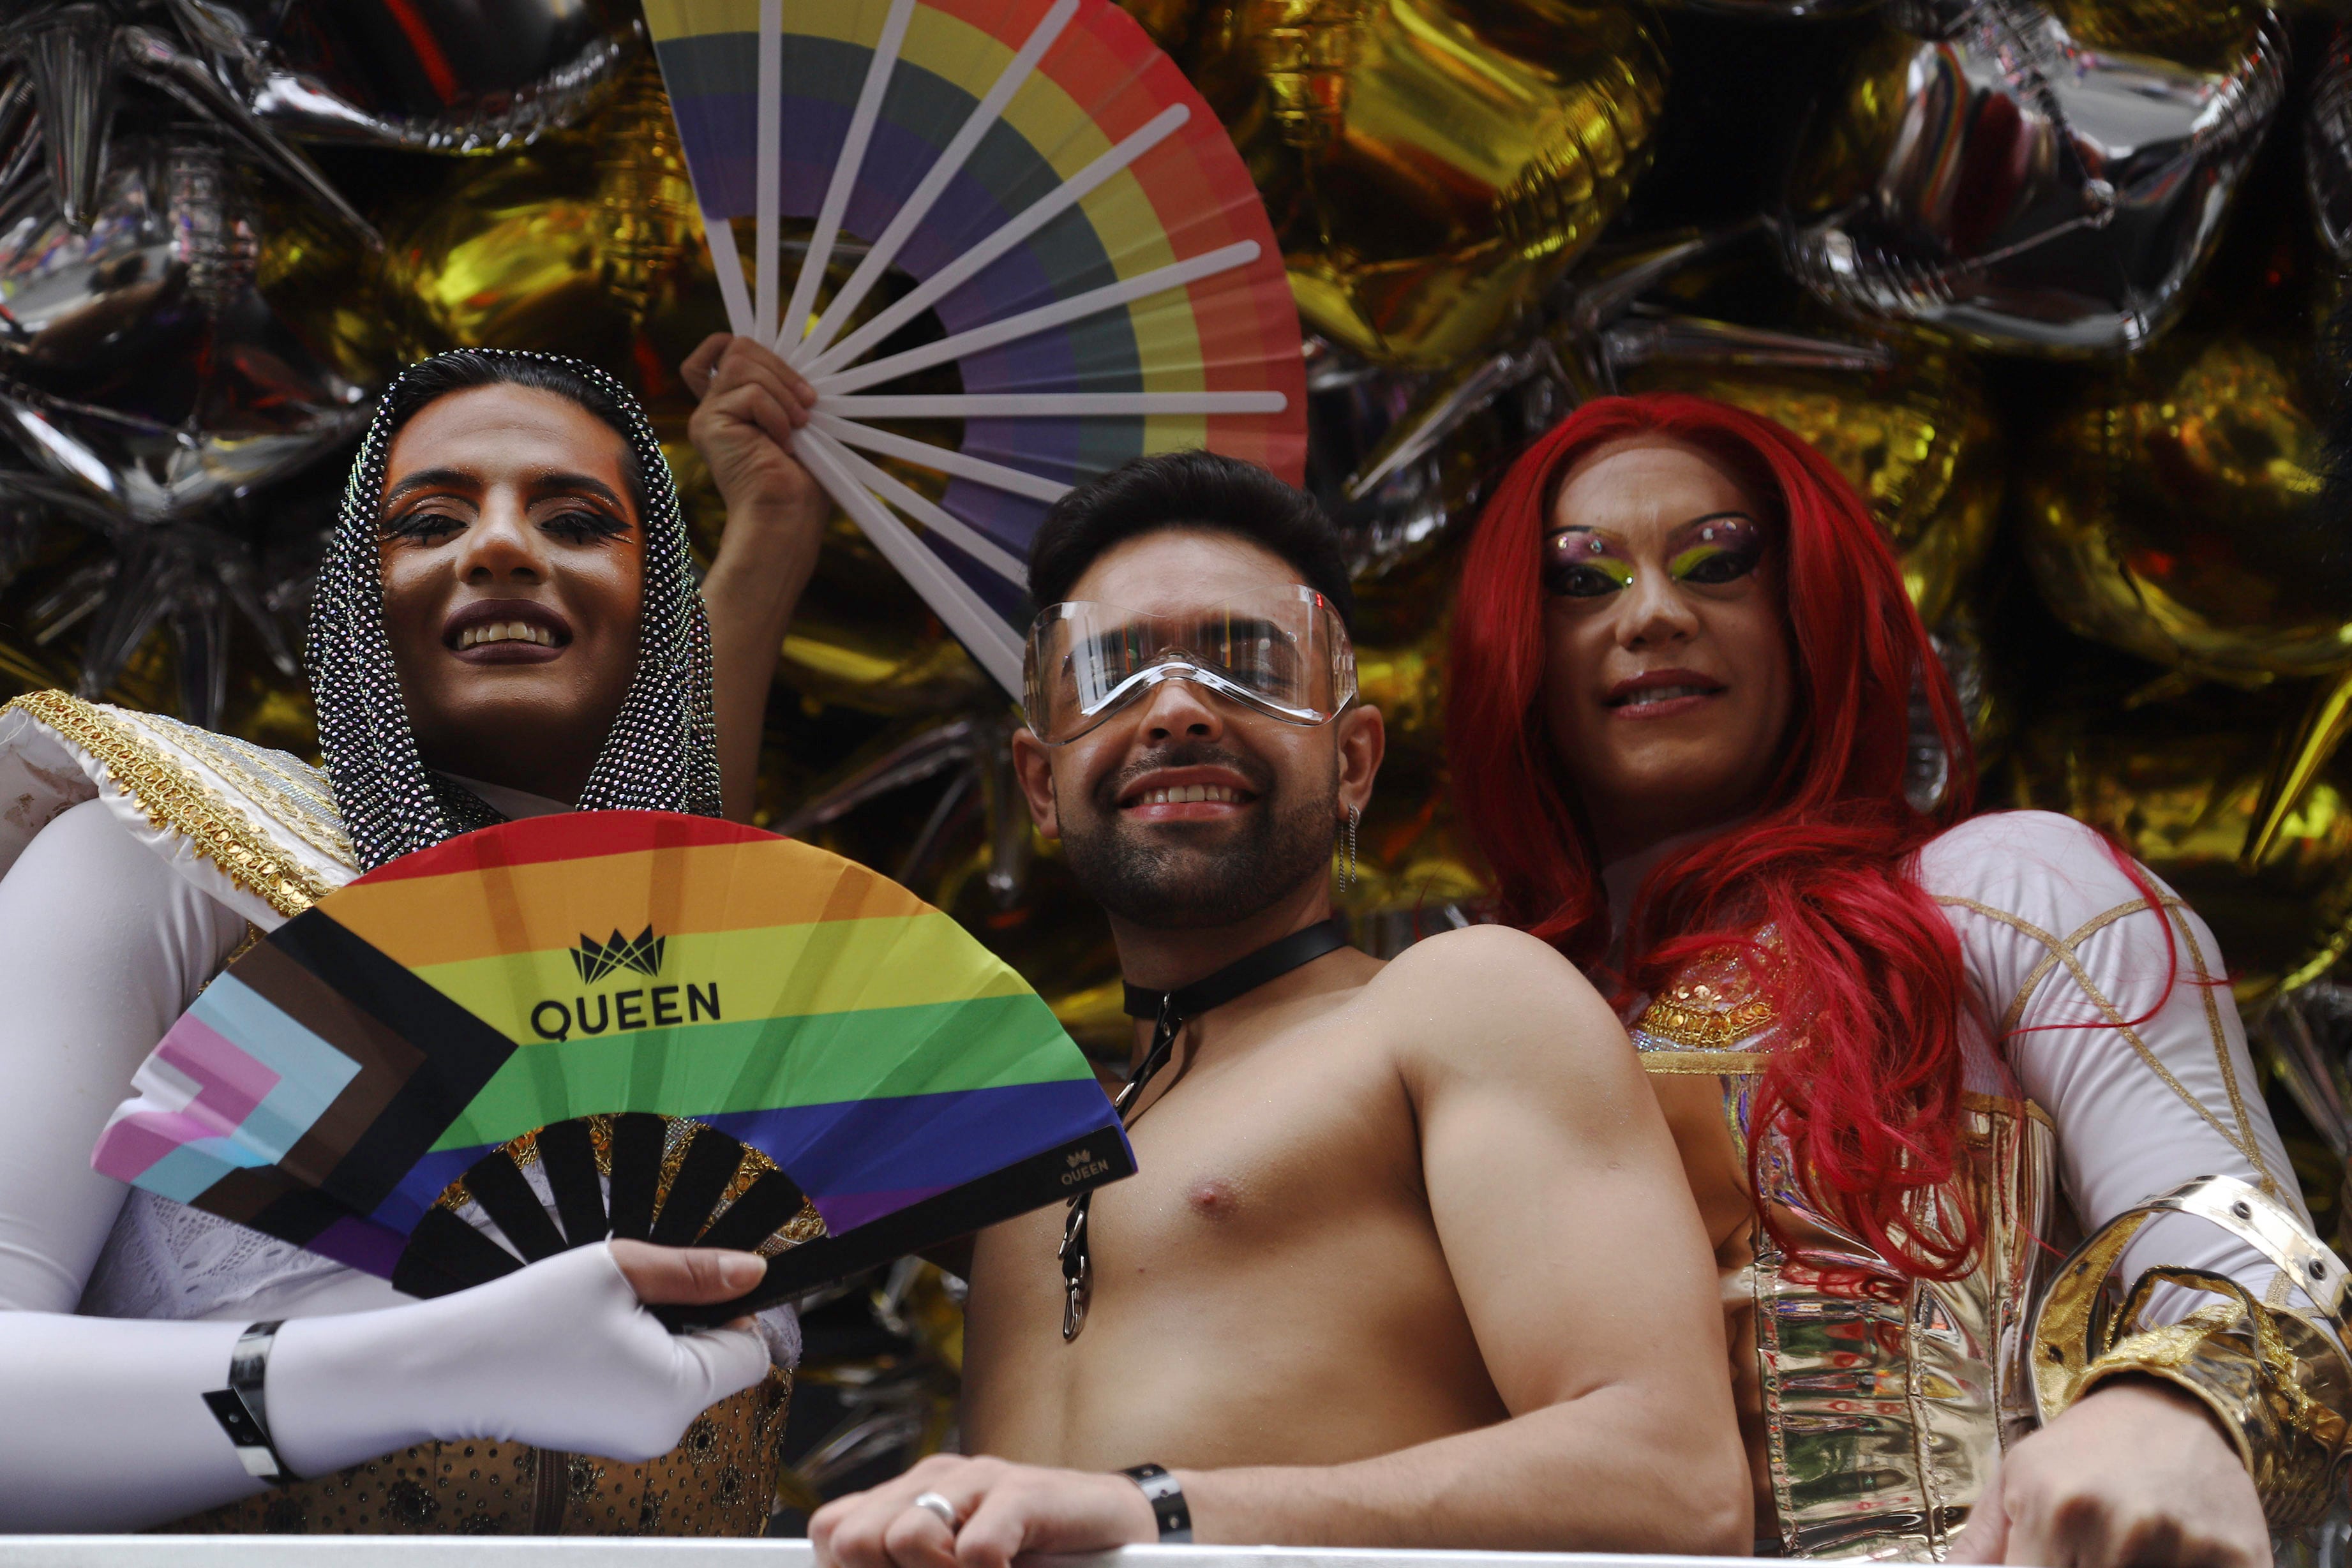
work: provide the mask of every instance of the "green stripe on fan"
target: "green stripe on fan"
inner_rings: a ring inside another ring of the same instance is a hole
[[[1091,1076],[1041,998],[1026,993],[967,1001],[666,1028],[530,1044],[516,1051],[434,1145],[436,1151],[499,1144],[533,1129],[576,1115],[625,1110],[692,1116],[1076,1080]]]
[[[609,1010],[618,994],[667,986],[681,1018],[693,1001],[687,985],[707,998],[717,987],[719,1016],[730,1022],[943,1002],[961,998],[1021,995],[1029,989],[1016,973],[977,945],[944,913],[923,914],[667,936],[657,976],[621,967],[584,983],[570,947],[493,956],[417,967],[414,972],[446,997],[522,1046],[547,1039],[551,1010],[534,1028],[534,1014],[551,1001],[569,1009],[583,1001],[593,1020],[601,997]],[[650,1009],[651,998],[641,995],[635,1006]],[[610,932],[585,934],[603,942]]]

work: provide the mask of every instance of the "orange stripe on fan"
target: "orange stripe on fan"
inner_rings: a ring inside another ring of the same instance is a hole
[[[352,884],[333,895],[329,915],[396,961],[409,967],[572,946],[583,934],[603,940],[615,928],[633,937],[650,921],[657,936],[916,915],[930,907],[897,884],[792,841],[770,838],[764,841],[497,866],[446,875]]]

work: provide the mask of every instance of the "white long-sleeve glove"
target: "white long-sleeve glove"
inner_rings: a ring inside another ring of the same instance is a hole
[[[625,1245],[635,1288],[609,1243],[567,1251],[493,1282],[436,1300],[374,1312],[292,1320],[279,1331],[268,1372],[265,1412],[282,1458],[302,1475],[324,1474],[426,1439],[488,1438],[637,1461],[668,1451],[698,1413],[764,1376],[770,1354],[758,1333],[739,1327],[671,1334],[640,1301],[710,1301],[738,1294],[758,1278],[759,1263],[746,1255]],[[138,1529],[257,1491],[200,1396],[223,1385],[240,1323],[133,1322],[41,1313],[0,1313],[0,1389],[6,1390],[7,1418],[0,1421],[0,1531]]]

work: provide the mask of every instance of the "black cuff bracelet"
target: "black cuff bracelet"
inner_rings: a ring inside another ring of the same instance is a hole
[[[1122,1469],[1119,1473],[1135,1482],[1150,1502],[1159,1529],[1159,1542],[1163,1544],[1190,1543],[1192,1540],[1192,1521],[1180,1482],[1165,1467],[1149,1463]]]
[[[268,1357],[281,1322],[273,1321],[251,1324],[235,1344],[229,1374],[229,1388],[206,1392],[202,1396],[236,1448],[239,1460],[248,1474],[280,1487],[300,1479],[285,1463],[276,1448],[267,1422],[264,1392]]]

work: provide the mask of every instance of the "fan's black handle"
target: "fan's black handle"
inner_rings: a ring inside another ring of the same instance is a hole
[[[1099,1133],[1062,1145],[998,1173],[930,1197],[839,1235],[813,1239],[772,1257],[761,1284],[731,1301],[704,1306],[660,1306],[650,1310],[672,1330],[719,1325],[813,1289],[1030,1212],[1059,1197],[1091,1189],[1134,1175],[1132,1153],[1123,1138],[1108,1144]],[[1088,1161],[1085,1179],[1068,1182],[1075,1158]]]

